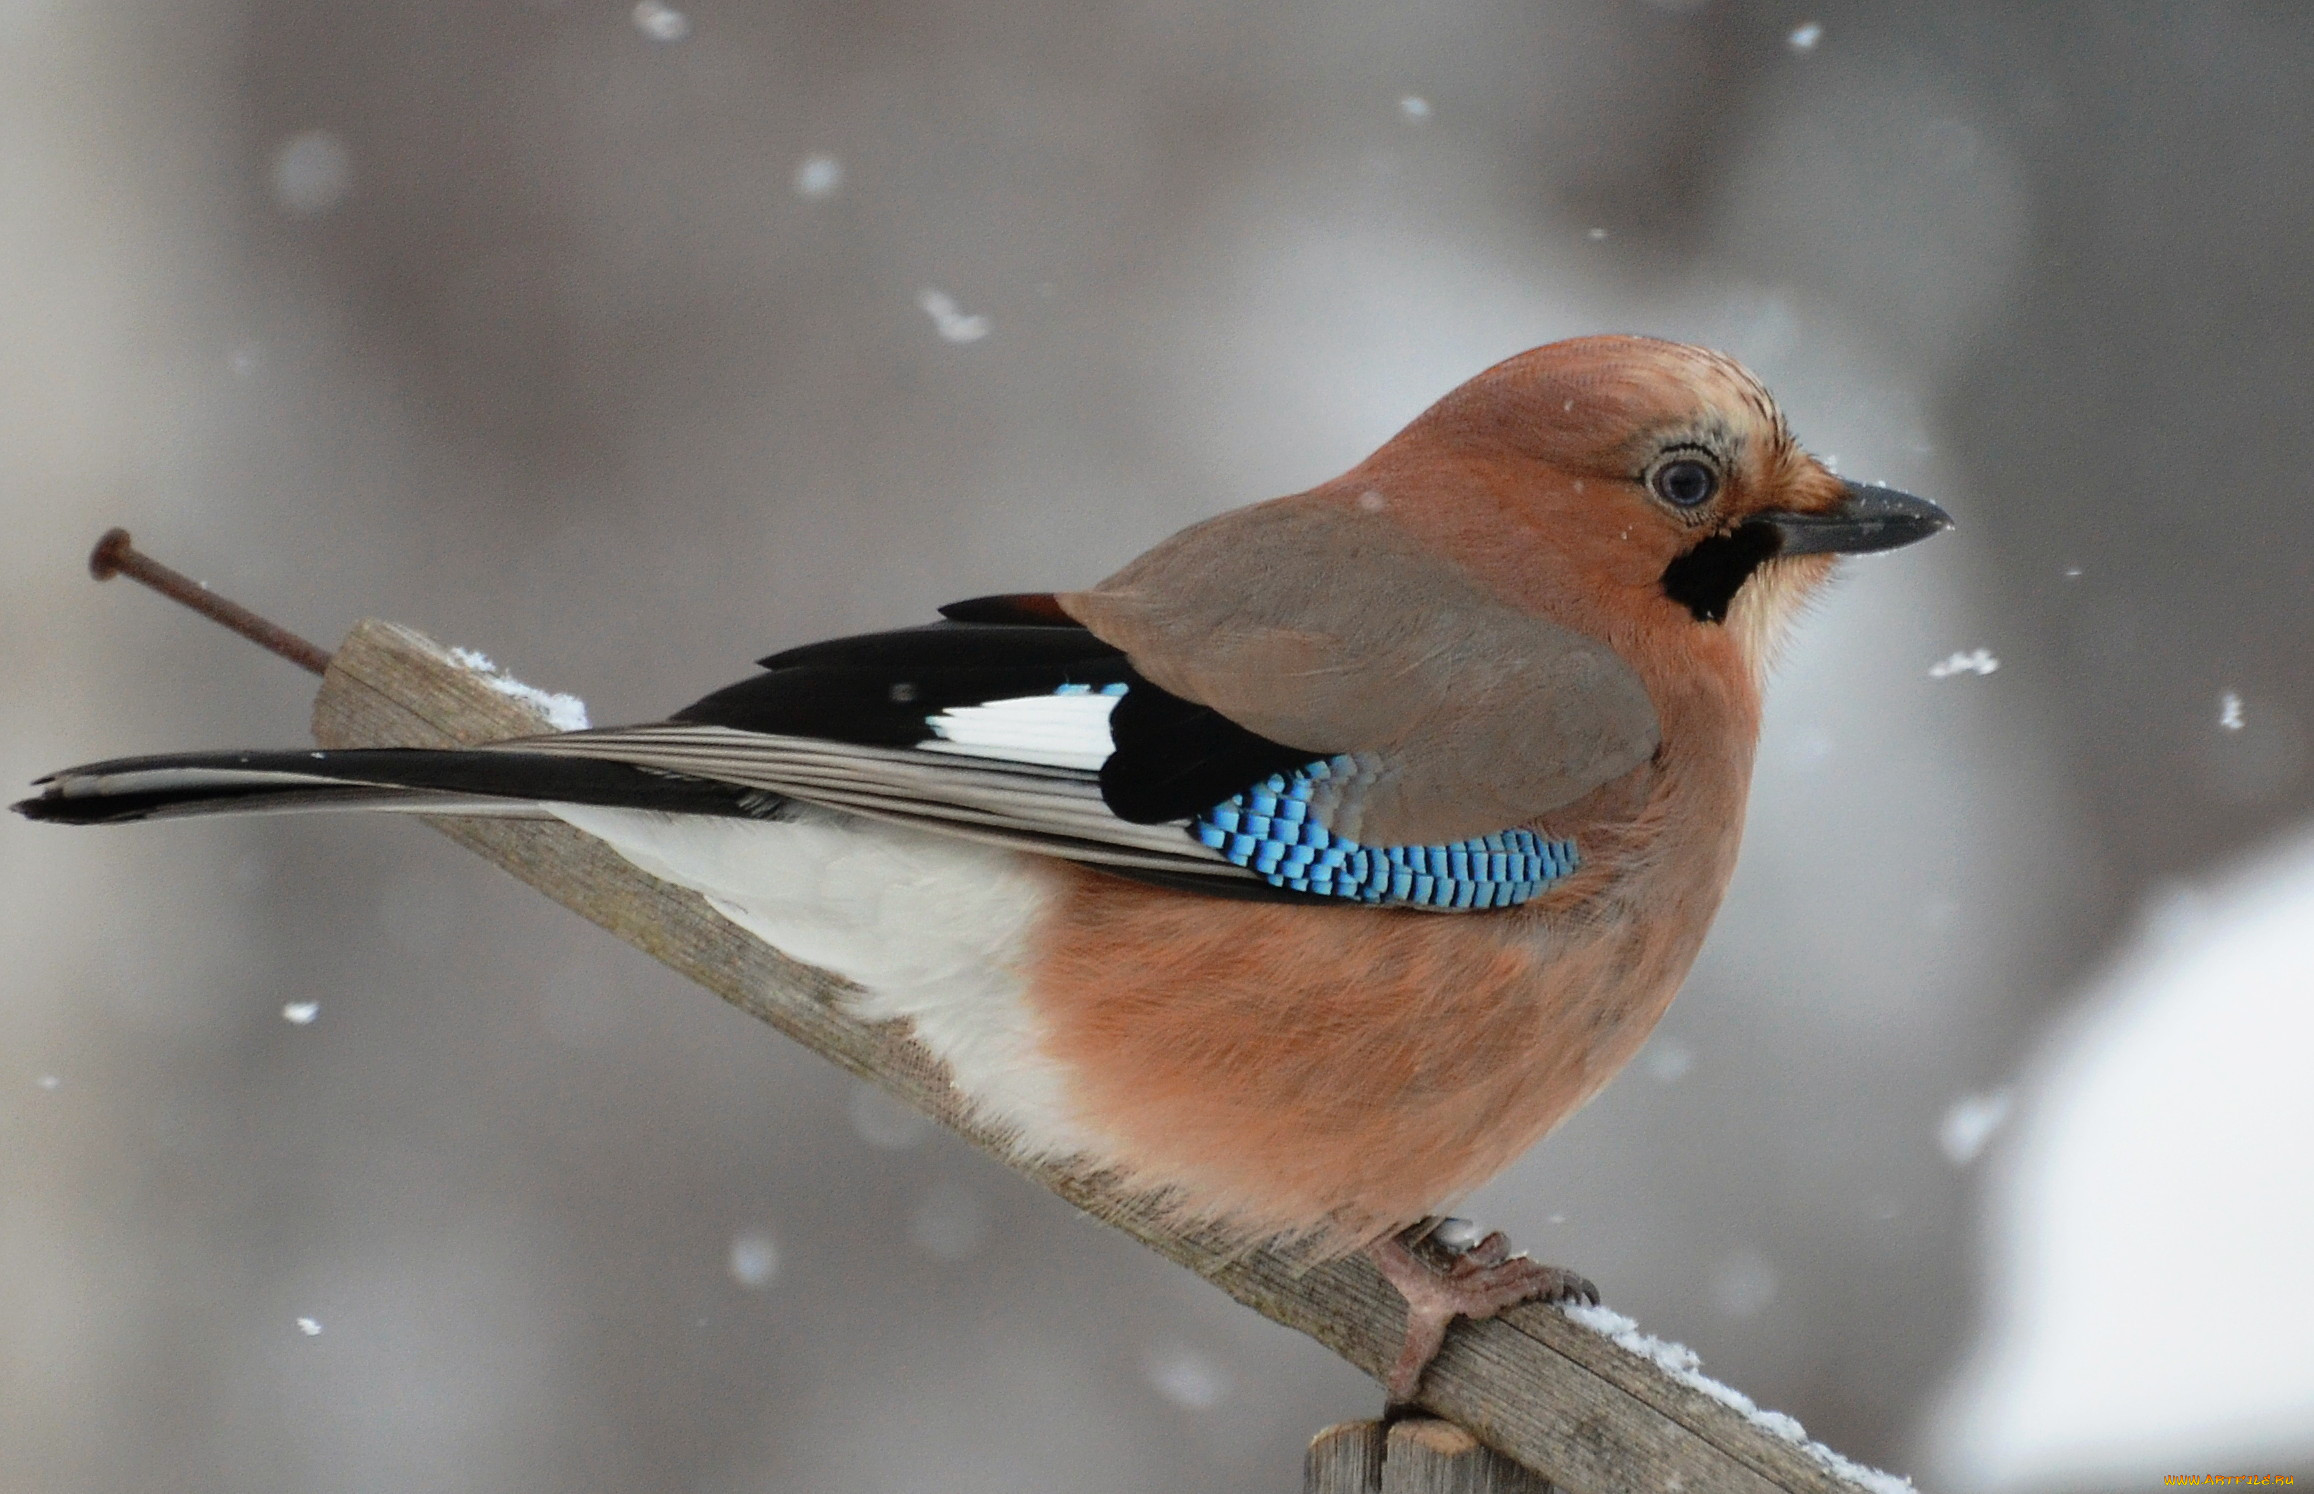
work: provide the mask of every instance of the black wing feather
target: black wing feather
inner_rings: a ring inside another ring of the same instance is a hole
[[[930,735],[927,718],[950,708],[1000,699],[1048,694],[1064,684],[1099,686],[1125,681],[1128,671],[1122,654],[1081,628],[945,622],[931,625],[827,641],[784,651],[759,661],[765,673],[721,689],[674,714],[676,721],[877,746],[913,746]]]
[[[758,661],[767,671],[809,666],[876,668],[1064,666],[1076,660],[1121,659],[1123,653],[1078,625],[1056,626],[1002,623],[945,621],[938,623],[822,641],[785,650]]]
[[[1109,720],[1116,750],[1099,771],[1103,798],[1113,812],[1130,823],[1152,824],[1194,816],[1271,776],[1304,767],[1328,754],[1281,744],[1241,727],[1215,711],[1167,692],[1136,675]]]
[[[498,750],[399,749],[309,751],[229,751],[121,759],[86,765],[53,778],[128,780],[128,792],[52,793],[12,806],[31,820],[84,824],[121,823],[160,815],[227,812],[235,808],[284,808],[379,802],[379,789],[521,801],[548,801],[656,809],[679,813],[759,817],[777,802],[777,795],[628,764]],[[216,774],[216,784],[137,788],[138,776]],[[230,781],[233,774],[296,775],[319,780],[308,786]]]
[[[1134,672],[1123,653],[1074,623],[956,620],[1021,615],[1023,599],[1007,596],[950,605],[943,623],[821,642],[772,655],[761,661],[765,673],[711,694],[675,715],[674,720],[880,746],[912,746],[928,736],[927,717],[956,706],[1051,692],[1063,684],[1129,686],[1109,720],[1116,750],[1100,772],[1102,794],[1111,811],[1132,824],[1155,824],[1194,816],[1269,776],[1305,766],[1326,754],[1270,741],[1208,708],[1166,692]]]
[[[1016,593],[985,596],[946,604],[938,609],[943,617],[964,623],[1000,623],[1071,628],[1081,626],[1060,605],[1052,593]]]

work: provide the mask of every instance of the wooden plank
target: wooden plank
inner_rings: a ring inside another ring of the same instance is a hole
[[[987,1152],[1273,1319],[1311,1335],[1378,1379],[1395,1353],[1404,1318],[1396,1295],[1363,1258],[1310,1265],[1265,1249],[1233,1250],[1162,1220],[1151,1206],[1098,1176],[1010,1159],[1000,1138],[964,1121],[942,1068],[900,1030],[854,1020],[840,1006],[841,980],[783,956],[720,918],[695,894],[649,878],[597,841],[559,824],[474,818],[430,819],[437,829],[718,995],[919,1109]],[[1573,1494],[1639,1494],[1667,1488],[1735,1494],[1832,1494],[1860,1489],[1806,1449],[1552,1308],[1529,1306],[1482,1323],[1458,1323],[1424,1382],[1419,1404]],[[529,734],[545,724],[530,708],[410,629],[371,620],[358,625],[334,657],[314,708],[314,735],[325,746],[452,746]]]
[[[1384,1431],[1379,1421],[1344,1422],[1324,1429],[1313,1438],[1305,1455],[1304,1494],[1381,1494],[1384,1445]]]
[[[1491,1450],[1462,1428],[1442,1420],[1413,1417],[1395,1423],[1388,1429],[1379,1494],[1554,1494],[1549,1481]]]

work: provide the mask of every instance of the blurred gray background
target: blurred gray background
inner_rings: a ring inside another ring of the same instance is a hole
[[[1330,477],[1487,362],[1560,335],[1627,328],[1720,344],[1762,372],[1813,449],[1949,504],[1958,535],[1854,570],[1798,634],[1775,688],[1740,878],[1696,977],[1632,1071],[1473,1207],[1846,1453],[1936,1481],[1923,1420],[1978,1332],[1976,1126],[2148,897],[2274,838],[2314,809],[2314,550],[2305,537],[2314,394],[2314,13],[2285,2],[1868,7],[1761,0],[1301,0],[384,3],[0,0],[1,780],[132,751],[300,742],[312,681],[148,595],[89,584],[81,557],[105,525],[326,644],[363,614],[404,620],[590,702],[597,722],[653,717],[814,636],[914,622],[956,596],[1090,582],[1185,522]],[[0,822],[0,1486],[10,1490],[1289,1490],[1311,1431],[1378,1408],[1379,1391],[1330,1357],[860,1093],[834,1070],[413,824],[292,819],[76,834]]]

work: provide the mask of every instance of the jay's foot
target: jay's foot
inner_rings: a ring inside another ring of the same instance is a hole
[[[1391,1404],[1411,1404],[1426,1367],[1440,1350],[1447,1327],[1456,1316],[1482,1320],[1520,1302],[1582,1300],[1595,1305],[1599,1300],[1598,1288],[1577,1273],[1512,1254],[1507,1237],[1498,1230],[1480,1237],[1467,1221],[1450,1219],[1427,1222],[1367,1248],[1368,1255],[1408,1304],[1403,1347],[1385,1382]]]

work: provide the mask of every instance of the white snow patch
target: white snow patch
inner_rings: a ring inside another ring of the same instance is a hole
[[[691,21],[684,13],[658,0],[640,0],[631,13],[634,26],[644,36],[656,42],[671,43],[685,39],[691,32]]]
[[[1431,1239],[1450,1251],[1467,1252],[1483,1242],[1490,1232],[1484,1224],[1476,1220],[1460,1217],[1449,1217],[1441,1222],[1431,1233]]]
[[[2000,661],[1987,649],[1981,647],[1970,651],[1957,651],[1930,667],[1928,673],[1931,678],[1942,679],[1965,673],[1987,677],[1999,669]]]
[[[2230,690],[2223,693],[2218,725],[2223,729],[2231,731],[2240,731],[2245,724],[2242,699],[2238,693]]]
[[[1807,1438],[1803,1425],[1787,1414],[1761,1408],[1746,1395],[1702,1373],[1700,1357],[1686,1346],[1646,1334],[1632,1319],[1603,1306],[1572,1304],[1563,1309],[1569,1319],[1651,1362],[1675,1380],[1738,1412],[1764,1431],[1803,1450],[1825,1470],[1873,1494],[1914,1494],[1911,1480],[1859,1464],[1820,1443]]]
[[[2256,1462],[2261,1453],[2302,1446],[2314,1419],[2314,1278],[2306,1271],[2306,1240],[2314,1235],[2314,1175],[2304,1143],[2314,1130],[2314,1002],[2309,1002],[2307,931],[2314,926],[2314,826],[2217,885],[2148,905],[2139,936],[2053,1041],[2021,1097],[2015,1131],[2002,1148],[1986,1199],[1989,1280],[1976,1355],[1956,1383],[1933,1435],[1943,1484],[1959,1491],[2151,1487],[2165,1471]]]
[[[1938,1128],[1938,1143],[1948,1161],[1956,1168],[1963,1168],[1974,1162],[2008,1117],[2012,1107],[2012,1094],[2006,1089],[1979,1094],[1965,1095],[1953,1101],[1944,1114]]]
[[[793,188],[798,195],[811,200],[826,199],[840,187],[843,177],[843,166],[835,157],[824,154],[814,154],[806,157],[799,163],[792,178]]]
[[[584,701],[573,695],[546,691],[522,682],[501,670],[487,655],[475,650],[453,647],[449,652],[454,662],[483,679],[493,690],[528,706],[544,718],[546,724],[558,731],[576,731],[588,729],[590,722]]]
[[[312,1001],[286,1003],[281,1010],[281,1018],[294,1025],[305,1026],[313,1023],[318,1016],[319,1003]]]
[[[1823,28],[1819,22],[1808,21],[1795,28],[1787,37],[1787,44],[1793,52],[1805,53],[1813,50],[1822,38]]]
[[[758,1290],[771,1284],[778,1274],[780,1259],[777,1244],[766,1230],[750,1229],[735,1235],[729,1250],[727,1268],[733,1280],[747,1289]]]
[[[989,319],[984,315],[967,315],[962,312],[953,297],[939,289],[927,287],[918,294],[918,305],[933,321],[941,337],[952,343],[962,344],[976,341],[987,335],[990,329]]]

